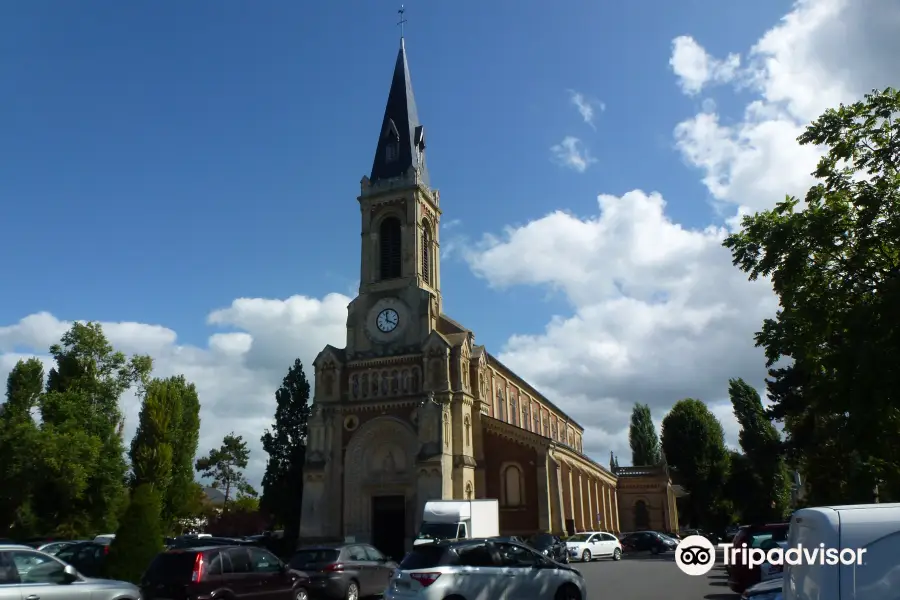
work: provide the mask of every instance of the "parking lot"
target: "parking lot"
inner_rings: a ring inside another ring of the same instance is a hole
[[[603,598],[613,598],[617,600],[646,600],[651,599],[680,600],[738,600],[739,596],[731,592],[727,585],[727,577],[722,566],[716,566],[707,576],[693,577],[683,574],[675,564],[673,552],[658,556],[642,555],[624,558],[620,561],[602,560],[586,564],[572,563],[584,575],[588,588],[588,600]]]

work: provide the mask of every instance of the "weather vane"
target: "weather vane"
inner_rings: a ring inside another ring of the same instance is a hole
[[[408,21],[404,17],[405,9],[403,5],[401,5],[401,8],[397,11],[399,15],[399,21],[397,24],[400,28],[401,35],[401,39],[405,38],[404,37],[404,24]]]

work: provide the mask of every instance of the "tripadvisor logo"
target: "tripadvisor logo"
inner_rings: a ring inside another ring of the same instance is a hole
[[[858,549],[846,548],[842,549],[826,548],[824,544],[811,548],[807,548],[800,545],[789,549],[773,548],[766,550],[759,548],[751,548],[744,544],[739,547],[734,547],[730,544],[720,544],[724,557],[723,565],[732,565],[739,564],[746,565],[752,569],[766,562],[774,566],[795,565],[862,565],[867,548]],[[700,536],[689,536],[680,542],[675,552],[675,561],[681,571],[688,575],[695,576],[705,575],[714,567],[716,555],[716,548],[707,538]]]

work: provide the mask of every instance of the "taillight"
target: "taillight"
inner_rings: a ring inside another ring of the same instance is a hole
[[[344,572],[344,565],[341,563],[334,563],[326,566],[324,569],[327,572]]]
[[[197,583],[201,581],[203,574],[203,570],[204,566],[202,553],[198,553],[195,558],[192,574],[191,580],[193,583]]]
[[[441,573],[435,572],[420,573],[416,572],[417,573],[410,573],[410,577],[415,580],[419,583],[424,587],[428,587],[432,584],[440,577]]]
[[[104,546],[104,555],[108,555],[109,553],[109,546]]]

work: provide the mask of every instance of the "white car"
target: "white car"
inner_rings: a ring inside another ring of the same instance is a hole
[[[566,545],[571,558],[585,562],[589,562],[597,558],[611,558],[615,560],[620,560],[622,556],[622,546],[617,537],[607,532],[583,532],[569,537],[566,541]]]
[[[467,540],[445,541],[416,546],[402,561],[392,577],[383,596],[384,600],[443,600],[450,598],[476,599],[486,597],[489,592],[491,600],[587,600],[586,586],[580,571],[548,559],[530,548],[518,543],[492,540]]]

